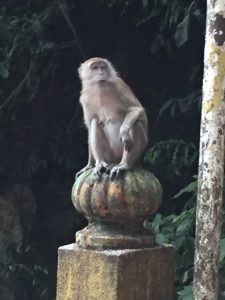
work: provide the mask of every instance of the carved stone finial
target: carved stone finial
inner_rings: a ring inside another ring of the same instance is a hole
[[[139,248],[152,247],[155,243],[154,235],[143,227],[143,221],[158,209],[161,202],[162,194],[161,185],[155,176],[149,172],[143,169],[137,169],[133,171],[127,171],[122,177],[111,180],[107,174],[103,174],[101,179],[92,174],[92,170],[88,170],[78,177],[74,184],[72,191],[72,200],[75,207],[78,211],[86,217],[89,222],[88,226],[82,230],[76,233],[76,242],[79,247],[94,249],[112,249]]]

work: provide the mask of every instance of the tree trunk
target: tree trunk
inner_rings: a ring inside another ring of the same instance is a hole
[[[218,265],[220,245],[221,219],[223,178],[224,172],[224,138],[225,116],[225,100],[224,96],[225,88],[225,0],[207,0],[207,17],[206,36],[204,66],[203,97],[200,144],[199,175],[199,180],[196,223],[196,241],[194,277],[193,287],[195,300],[216,300],[218,292]]]

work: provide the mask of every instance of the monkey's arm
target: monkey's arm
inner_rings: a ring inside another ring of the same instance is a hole
[[[121,128],[127,129],[128,130],[139,120],[145,120],[146,118],[146,116],[145,111],[143,107],[135,107],[131,109],[130,108],[130,112],[129,110],[126,115],[122,125]]]
[[[125,147],[125,150],[128,151],[133,147],[133,141],[130,133],[130,129],[134,127],[136,122],[140,121],[142,130],[141,129],[144,138],[147,143],[147,118],[143,107],[134,107],[136,108],[132,108],[126,115],[123,124],[121,125],[120,132],[120,138],[122,141]]]

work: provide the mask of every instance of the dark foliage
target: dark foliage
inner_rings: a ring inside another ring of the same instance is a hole
[[[70,199],[70,192],[75,172],[85,165],[87,157],[86,131],[82,119],[82,112],[78,102],[80,86],[76,70],[82,61],[93,56],[102,56],[111,60],[123,78],[131,87],[146,108],[150,122],[150,148],[147,152],[145,159],[146,166],[157,175],[162,183],[164,191],[164,202],[160,212],[149,226],[153,226],[159,242],[167,240],[174,243],[177,247],[179,254],[178,278],[177,283],[180,299],[188,299],[191,283],[193,255],[194,209],[195,196],[193,186],[187,191],[192,193],[191,198],[181,189],[193,180],[192,176],[197,173],[197,165],[200,113],[205,17],[205,1],[177,0],[144,0],[140,1],[100,0],[50,0],[1,0],[0,13],[0,156],[0,188],[7,215],[16,214],[18,221],[16,227],[21,233],[21,238],[13,241],[10,232],[4,242],[0,273],[0,277],[10,283],[0,290],[3,299],[54,299],[55,287],[57,251],[58,246],[73,242],[75,231],[84,226],[85,220],[75,212]],[[30,188],[34,202],[27,210],[33,212],[30,219],[22,210],[17,196],[5,196],[19,184]],[[172,197],[180,191],[179,197]],[[11,224],[8,218],[6,224]]]

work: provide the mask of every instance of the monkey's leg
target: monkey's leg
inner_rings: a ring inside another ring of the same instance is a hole
[[[108,169],[108,165],[105,160],[107,159],[107,154],[109,153],[110,149],[108,142],[103,129],[104,124],[100,122],[96,119],[97,118],[93,119],[91,123],[90,142],[91,147],[92,151],[95,161],[95,167],[93,173],[99,176],[105,171]]]
[[[122,158],[121,162],[117,165],[111,170],[110,175],[112,177],[116,176],[123,172],[127,170],[129,170],[136,166],[140,159],[140,158],[144,151],[147,145],[147,140],[146,131],[143,126],[142,122],[137,122],[130,130],[129,132],[131,140],[133,141],[132,148],[128,149],[130,150],[128,151],[125,144]]]
[[[95,159],[94,159],[90,145],[90,137],[89,139],[89,145],[88,150],[89,148],[88,155],[88,162],[86,166],[76,173],[75,178],[76,179],[84,172],[92,168],[94,168],[95,164]]]

